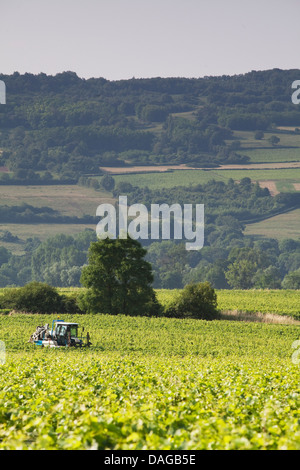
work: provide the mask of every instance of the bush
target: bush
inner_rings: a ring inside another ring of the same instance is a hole
[[[79,307],[78,300],[78,295],[76,294],[69,294],[67,295],[61,295],[61,313],[77,314],[77,313],[81,314],[85,312]]]
[[[219,313],[217,309],[217,297],[214,289],[209,282],[205,282],[201,283],[187,285],[174,299],[165,310],[165,315],[170,317],[183,318],[193,318],[209,320],[215,319],[219,317]]]
[[[261,130],[257,130],[259,131],[256,131],[254,136],[256,140],[260,140],[264,138],[264,132]]]
[[[9,289],[5,293],[1,298],[0,307],[2,309],[8,309],[24,312],[47,314],[56,313],[71,313],[80,312],[79,306],[77,308],[76,299],[60,295],[55,288],[46,284],[34,281],[22,287]]]
[[[101,185],[104,189],[108,191],[112,191],[114,189],[115,185],[115,181],[113,177],[107,174],[106,174],[102,177],[101,181]]]

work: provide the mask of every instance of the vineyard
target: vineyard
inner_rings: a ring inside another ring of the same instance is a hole
[[[300,320],[300,291],[296,290],[216,290],[218,302],[218,309],[223,312],[237,311],[243,313],[254,313],[259,312],[263,314],[269,313],[289,317]],[[157,300],[166,308],[174,298],[180,293],[180,289],[167,290],[169,289],[156,289]],[[58,290],[61,294],[68,295],[73,295],[79,292],[81,288],[59,288]],[[0,291],[0,299],[4,292],[8,291],[10,288],[2,288]],[[7,309],[0,309],[0,313],[10,313]]]
[[[238,311],[242,313],[253,313],[260,312],[264,314],[270,313],[279,315],[292,317],[296,319],[300,319],[300,291],[296,290],[216,290],[218,303],[218,309],[221,311]],[[171,301],[180,293],[180,289],[156,289],[156,294],[159,301],[164,307],[168,306]],[[79,292],[80,288],[60,288],[58,291],[66,295]],[[5,290],[0,288],[0,297]]]
[[[254,313],[259,312],[263,314],[269,313],[279,315],[291,317],[295,319],[300,319],[300,291],[294,290],[217,290],[218,308],[221,311],[237,311],[243,313]],[[179,289],[175,290],[159,289],[157,293],[158,300],[165,306],[169,304],[174,296],[178,295],[180,291]]]
[[[300,449],[299,412],[300,407],[299,368],[295,343],[299,338],[298,325],[287,325],[219,320],[214,321],[98,315],[62,315],[63,319],[76,321],[91,334],[92,347],[88,350],[39,348],[27,342],[36,326],[51,322],[56,316],[25,314],[4,315],[0,316],[0,339],[6,346],[5,361],[0,362],[0,449],[89,449],[130,450],[265,449]],[[250,311],[256,302],[262,311],[265,296],[265,309],[286,314],[288,305],[296,311],[297,292],[219,292],[218,297],[222,308],[242,306]],[[166,303],[177,292],[158,291],[159,298]]]

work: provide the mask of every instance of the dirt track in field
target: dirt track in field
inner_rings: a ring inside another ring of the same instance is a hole
[[[175,165],[153,166],[143,166],[121,167],[100,167],[101,170],[107,173],[114,174],[121,174],[141,172],[143,173],[148,172],[165,172],[169,170],[188,170],[193,168],[188,167],[184,164],[180,164],[182,165]]]
[[[300,162],[278,162],[276,163],[262,163],[243,165],[223,165],[217,168],[218,170],[223,169],[276,169],[281,169],[300,168]]]
[[[219,167],[210,168],[198,167],[189,167],[184,164],[178,165],[144,166],[120,167],[100,167],[100,169],[106,173],[113,174],[145,173],[148,172],[165,172],[169,170],[235,170],[233,169],[240,170],[263,169],[281,169],[300,168],[300,162],[280,162],[278,163],[262,163],[243,165],[222,165]]]

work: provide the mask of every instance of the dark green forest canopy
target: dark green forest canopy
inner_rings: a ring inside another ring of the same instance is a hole
[[[0,79],[6,83],[7,95],[7,104],[0,107],[0,148],[4,150],[0,158],[0,165],[6,165],[12,171],[22,170],[25,181],[32,168],[36,172],[47,172],[65,179],[69,177],[75,181],[83,174],[98,174],[100,166],[125,165],[128,161],[134,164],[184,163],[196,165],[218,165],[224,163],[245,163],[248,159],[224,142],[232,136],[232,130],[266,130],[275,125],[287,125],[300,126],[300,109],[291,102],[291,83],[300,78],[300,70],[286,70],[275,69],[266,71],[253,71],[243,75],[197,78],[199,79],[169,78],[135,79],[115,81],[109,81],[102,78],[81,79],[74,72],[64,72],[54,76],[25,74],[0,75]]]
[[[296,193],[290,193],[280,194],[274,197],[272,196],[267,188],[262,188],[256,183],[252,183],[250,178],[245,177],[239,182],[235,182],[231,179],[227,182],[212,180],[205,184],[200,184],[187,187],[179,186],[171,188],[150,190],[148,187],[135,187],[125,182],[128,201],[129,205],[136,203],[145,204],[149,211],[151,204],[161,204],[165,203],[171,205],[177,203],[183,207],[183,204],[205,204],[205,211],[206,223],[210,223],[214,222],[218,216],[231,216],[243,223],[253,222],[272,215],[283,212],[291,208],[299,207],[300,201],[300,195]],[[118,187],[114,191],[114,196],[117,197],[123,194],[123,183],[119,183]]]

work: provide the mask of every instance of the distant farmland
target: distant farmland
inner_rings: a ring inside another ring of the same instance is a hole
[[[68,217],[76,217],[80,218],[86,215],[95,216],[98,205],[104,203],[113,203],[114,199],[110,193],[76,185],[22,186],[7,186],[5,185],[1,187],[0,200],[0,205],[17,206],[24,204],[28,204],[35,207],[49,207],[55,210],[61,215]],[[95,230],[96,226],[92,224],[56,223],[19,223],[2,223],[2,225],[0,220],[0,234],[6,231],[19,238],[19,243],[12,243],[1,241],[1,245],[17,255],[24,253],[24,243],[27,238],[36,237],[43,241],[57,234],[74,235],[87,229]]]
[[[270,181],[281,182],[300,183],[300,168],[284,168],[276,169],[272,168],[268,169],[247,169],[243,170],[239,169],[233,170],[218,169],[214,170],[180,170],[164,173],[158,173],[154,175],[151,173],[119,175],[114,175],[116,183],[122,181],[131,183],[132,185],[142,187],[147,186],[151,189],[169,188],[179,186],[186,186],[206,183],[211,180],[223,181],[227,182],[231,178],[236,181],[240,181],[243,177],[248,177],[253,181]]]
[[[289,238],[296,239],[300,239],[300,209],[296,209],[296,210],[267,219],[257,223],[248,225],[246,226],[245,235],[257,235],[263,237],[278,239],[279,240]]]
[[[24,204],[28,204],[37,207],[49,207],[60,212],[61,215],[72,216],[95,215],[97,206],[103,203],[108,203],[113,201],[112,195],[104,191],[96,191],[95,189],[76,185],[45,185],[39,186],[35,185],[25,186],[5,185],[1,187],[0,200],[0,205],[6,205],[10,206]]]

